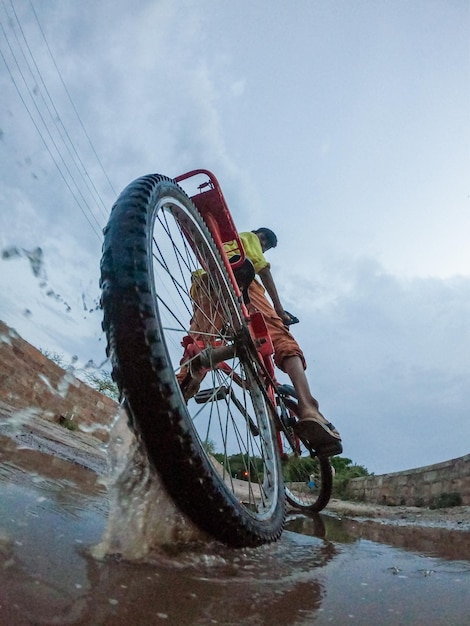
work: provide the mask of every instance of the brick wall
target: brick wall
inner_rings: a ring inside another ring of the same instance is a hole
[[[158,476],[148,465],[147,459],[138,445],[135,437],[128,427],[127,416],[123,410],[119,411],[119,419],[115,421],[119,408],[117,403],[86,385],[45,357],[41,352],[19,337],[16,332],[0,322],[0,416],[5,420],[14,419],[11,414],[22,409],[38,409],[39,416],[58,423],[61,415],[72,413],[80,426],[89,427],[90,434],[74,433],[67,437],[67,446],[77,437],[80,441],[73,454],[73,459],[86,458],[87,466],[100,472],[100,458],[94,449],[91,456],[85,446],[94,441],[91,435],[109,443],[106,453],[109,471],[107,483],[110,510],[105,531],[100,543],[93,547],[93,554],[99,558],[115,553],[128,560],[143,559],[153,546],[170,545],[177,543],[203,541],[208,539],[190,520],[177,509]],[[47,431],[47,435],[57,437],[64,429],[54,428]],[[84,452],[85,457],[79,457],[78,449]]]
[[[58,423],[62,417],[70,417],[102,440],[107,439],[109,426],[117,413],[118,405],[115,401],[92,389],[87,385],[45,357],[41,352],[18,336],[16,332],[0,321],[0,401],[16,410],[31,408],[39,409],[42,417]]]
[[[347,486],[345,498],[380,504],[416,506],[442,506],[449,503],[457,504],[459,498],[462,505],[470,505],[470,454],[465,456],[453,459],[437,464],[395,473],[376,476],[370,476],[352,479]]]

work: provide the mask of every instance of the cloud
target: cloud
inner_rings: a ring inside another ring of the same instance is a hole
[[[238,97],[242,96],[245,92],[246,84],[246,80],[244,79],[239,79],[241,80],[237,80],[231,84],[230,89],[231,93],[235,96]]]
[[[294,307],[296,290],[300,306],[292,310],[301,317],[302,324],[293,331],[305,351],[309,365],[308,372],[312,387],[325,411],[340,430],[345,440],[345,454],[377,473],[398,470],[440,461],[467,453],[470,439],[470,401],[468,355],[470,351],[470,277],[447,279],[428,278],[404,279],[386,273],[376,261],[364,259],[345,266],[340,280],[319,275],[318,285],[314,273],[310,280],[291,278],[290,301]]]
[[[344,433],[346,454],[377,472],[403,468],[467,453],[468,429],[469,278],[413,278],[416,274],[449,276],[468,269],[468,207],[466,134],[468,61],[462,52],[468,44],[464,29],[466,9],[456,13],[443,6],[423,25],[421,13],[412,8],[383,21],[384,12],[330,12],[311,5],[308,19],[279,5],[267,30],[261,23],[257,5],[240,11],[235,2],[209,14],[198,1],[149,0],[98,2],[41,3],[35,8],[73,104],[69,99],[27,2],[15,8],[57,111],[52,120],[44,106],[45,89],[39,77],[25,72],[32,94],[25,94],[32,113],[38,105],[70,170],[59,173],[43,140],[57,158],[41,123],[41,138],[23,106],[8,72],[0,72],[0,249],[42,250],[47,287],[42,287],[25,256],[0,261],[0,316],[37,345],[97,360],[105,352],[94,304],[99,296],[98,279],[102,228],[117,194],[134,178],[153,171],[172,176],[199,166],[215,171],[241,231],[265,224],[279,231],[280,247],[269,257],[286,307],[302,319],[294,330],[306,352],[312,384],[326,412]],[[60,118],[83,162],[66,151],[56,123]],[[379,39],[363,38],[378,23],[388,24]],[[378,93],[376,77],[393,76],[399,89],[389,82]],[[289,27],[296,35],[279,48],[279,34]],[[433,58],[414,51],[440,49],[438,69]],[[405,89],[418,75],[426,79],[416,91]],[[395,106],[402,91],[413,106]],[[88,174],[99,192],[95,194],[86,183]],[[348,97],[344,98],[344,82],[337,78],[347,77]],[[13,69],[15,65],[7,48],[2,47]],[[93,148],[79,123],[85,125]],[[96,147],[104,172],[92,149]]]

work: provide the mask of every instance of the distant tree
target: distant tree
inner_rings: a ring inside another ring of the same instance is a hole
[[[317,470],[318,464],[317,460],[310,457],[297,457],[293,456],[283,462],[283,473],[285,481],[296,482],[304,482],[308,481],[308,477]]]
[[[353,477],[364,476],[369,475],[368,470],[363,466],[355,464],[352,460],[346,457],[334,456],[336,457],[331,457],[330,461],[335,470],[336,474],[349,474]]]
[[[224,466],[233,478],[247,479],[249,475],[252,480],[262,479],[263,471],[263,462],[261,458],[245,455],[240,453],[228,456],[215,450],[215,444],[212,440],[208,440],[202,444],[206,452],[215,458],[217,462]],[[368,470],[363,466],[355,464],[352,460],[346,457],[335,456],[330,459],[334,472],[334,494],[340,496],[344,492],[350,479],[369,475]],[[318,462],[317,458],[292,456],[282,461],[285,481],[306,482],[311,474],[317,470]]]
[[[354,478],[370,475],[367,469],[363,466],[355,464],[350,458],[336,456],[331,458],[331,464],[335,471],[335,474],[333,486],[333,494],[340,497],[345,494],[349,481]]]
[[[103,394],[117,401],[119,400],[119,390],[111,375],[111,373],[106,370],[102,369],[92,373],[86,371],[85,380],[88,385]]]
[[[248,479],[249,476],[253,480],[260,480],[263,474],[263,462],[261,458],[245,454],[238,454],[229,456],[224,463],[225,466],[230,473],[232,477],[243,479]]]
[[[208,439],[206,439],[203,443],[203,447],[205,451],[208,455],[210,455],[214,456],[215,452],[215,444],[212,440]]]
[[[101,393],[117,401],[119,400],[119,390],[116,384],[113,380],[110,372],[104,369],[89,371],[80,369],[74,370],[74,364],[77,360],[77,357],[72,357],[72,362],[68,365],[63,354],[45,349],[40,348],[40,352],[51,361],[60,367],[64,369],[70,368],[73,374],[85,382],[91,387]],[[92,360],[88,363],[94,367]]]
[[[39,348],[40,352],[48,359],[60,367],[64,369],[68,366],[65,361],[65,358],[63,354],[45,349]]]
[[[224,453],[215,452],[216,451],[212,452],[212,455],[219,463],[224,464],[225,458],[226,460],[226,455],[222,454]]]

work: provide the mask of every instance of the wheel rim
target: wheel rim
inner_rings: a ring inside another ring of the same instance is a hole
[[[255,360],[250,357],[250,351],[243,348],[244,322],[240,307],[214,246],[197,217],[183,204],[170,197],[160,199],[155,211],[150,244],[153,258],[152,288],[168,356],[175,376],[189,370],[194,374],[196,359],[181,363],[183,354],[182,339],[189,334],[191,317],[200,321],[200,326],[192,328],[191,336],[207,345],[215,341],[222,345],[236,345],[238,353],[225,361],[226,367],[208,370],[201,383],[197,395],[188,399],[186,408],[188,423],[193,430],[200,455],[210,464],[214,478],[229,495],[233,503],[242,508],[248,515],[260,520],[269,519],[278,501],[279,481],[277,455]],[[210,274],[195,274],[202,267],[210,270]],[[202,296],[205,306],[195,305]]]
[[[287,500],[295,507],[313,510],[320,510],[328,503],[331,480],[331,467],[327,458],[312,458],[310,451],[297,439],[298,448],[294,453],[286,437],[282,433],[283,448],[285,452],[281,462],[282,471]]]

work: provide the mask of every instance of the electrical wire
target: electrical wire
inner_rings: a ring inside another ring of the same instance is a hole
[[[57,72],[62,85],[71,105],[85,136],[106,179],[113,194],[114,195],[118,195],[117,194],[95,148],[83,123],[60,71],[58,67],[38,17],[31,0],[30,1],[31,8],[39,29],[43,38],[51,59]]]
[[[21,101],[64,183],[96,236],[101,240],[101,226],[95,214],[97,209],[106,219],[107,215],[107,207],[72,139],[55,104],[50,90],[39,66],[15,8],[10,0],[11,10],[14,18],[9,14],[4,0],[2,1],[9,28],[5,28],[0,20],[0,28],[7,46],[5,52],[0,48],[0,55]],[[82,130],[103,173],[114,195],[115,191],[81,119],[69,91],[66,86],[46,37],[33,6],[30,2],[33,15],[63,89]],[[6,59],[8,50],[10,59]],[[17,28],[21,36],[16,33]]]
[[[103,210],[102,213],[105,218],[107,214],[106,206],[102,198],[92,180],[68,132],[56,107],[40,70],[35,60],[15,9],[12,0],[10,0],[11,7],[17,23],[25,45],[38,76],[49,101],[49,104],[40,88],[39,94],[49,114],[51,120],[57,129],[67,151],[76,167],[78,173],[82,175],[83,180],[90,193],[101,206]],[[15,33],[14,33],[18,44],[23,54],[24,59],[30,72],[32,79],[35,80],[35,74],[27,58]]]
[[[101,241],[101,236],[89,217],[84,210],[80,203],[80,202],[66,177],[45,138],[23,96],[11,68],[6,59],[2,50],[0,48],[0,54],[4,62],[11,79],[24,106],[43,143],[45,147],[63,180],[90,226]],[[0,27],[5,36],[4,26],[0,22]],[[96,223],[99,225],[95,218]]]

